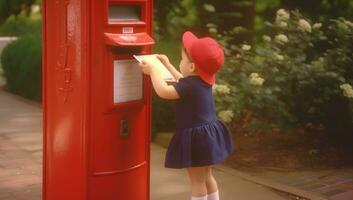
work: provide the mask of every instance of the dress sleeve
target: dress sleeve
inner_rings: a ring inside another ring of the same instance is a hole
[[[180,97],[183,98],[189,95],[190,95],[191,85],[188,81],[183,78],[179,79],[179,83],[178,81],[177,83],[173,85]]]

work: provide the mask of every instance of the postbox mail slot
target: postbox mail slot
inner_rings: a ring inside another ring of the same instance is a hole
[[[111,4],[109,7],[109,22],[122,22],[137,21],[141,21],[141,6],[139,5],[117,5]]]
[[[141,54],[142,51],[143,53],[143,46],[120,46],[118,47],[114,46],[112,50],[113,53],[116,54]]]
[[[153,39],[146,33],[125,34],[118,34],[108,33],[104,33],[105,37],[105,41],[107,45],[118,46],[143,46],[152,45],[155,43]]]

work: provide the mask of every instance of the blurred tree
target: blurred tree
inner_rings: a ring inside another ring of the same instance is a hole
[[[289,0],[281,0],[281,7],[289,9],[298,9],[303,13],[311,18],[315,20],[319,20],[321,21],[325,19],[331,19],[335,18],[342,17],[349,19],[353,19],[353,1],[351,0],[295,0],[297,1]]]
[[[25,14],[29,14],[31,10],[31,5],[32,5],[37,1],[35,0],[0,0],[0,24],[2,24],[7,18],[8,17],[13,14],[16,16],[19,14],[24,10],[27,13]]]
[[[181,7],[181,1],[177,0],[167,0],[169,1],[161,0],[154,0],[154,19],[156,23],[155,28],[156,32],[161,36],[162,36],[167,32],[164,32],[168,29],[169,23],[168,15]]]
[[[254,29],[254,39],[258,41],[262,41],[262,36],[265,33],[266,21],[272,21],[276,12],[278,9],[280,4],[280,0],[264,0],[260,1],[256,1],[256,11]]]
[[[263,34],[265,27],[265,21],[269,21],[273,20],[277,9],[282,8],[293,10],[298,9],[306,16],[310,17],[314,21],[323,21],[327,19],[331,19],[341,17],[348,19],[353,19],[353,0],[299,0],[295,1],[291,0],[264,0],[260,1],[252,0],[238,0],[234,1],[226,0],[180,0],[182,1],[172,0],[167,1],[159,0],[155,0],[155,10],[156,32],[161,36],[171,36],[174,38],[178,38],[183,30],[188,29],[192,30],[201,35],[207,34],[209,30],[206,24],[215,24],[219,33],[232,30],[235,27],[244,26],[248,31],[240,31],[238,35],[234,38],[234,43],[244,42],[245,41],[249,43],[255,38],[259,39],[258,36]]]
[[[198,9],[199,22],[198,27],[198,31],[202,34],[209,32],[206,25],[210,23],[217,25],[219,31],[229,31],[239,26],[245,27],[248,31],[240,33],[236,39],[235,37],[233,42],[241,42],[246,41],[251,42],[252,38],[254,24],[255,14],[255,0],[240,0],[236,1],[222,0],[196,0],[196,2]]]
[[[240,0],[236,1],[222,0],[184,0],[180,1],[174,0],[167,1],[159,0],[155,0],[155,14],[154,18],[156,23],[155,28],[159,36],[165,36],[169,34],[175,38],[180,34],[180,29],[184,30],[189,29],[194,31],[200,35],[204,35],[208,33],[207,24],[213,24],[217,25],[219,31],[229,31],[236,27],[240,26],[244,27],[249,31],[239,33],[238,37],[234,39],[234,42],[241,42],[246,41],[251,42],[253,33],[255,14],[255,0]]]

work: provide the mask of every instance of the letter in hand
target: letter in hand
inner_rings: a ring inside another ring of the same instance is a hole
[[[169,59],[166,55],[162,54],[159,54],[155,56],[161,61],[161,63],[167,67],[167,66],[171,64],[170,63]]]
[[[149,75],[151,74],[153,66],[147,61],[143,60],[141,60],[143,61],[139,63],[139,65],[144,74]]]

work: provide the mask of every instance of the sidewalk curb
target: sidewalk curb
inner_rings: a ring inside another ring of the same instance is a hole
[[[328,200],[328,198],[324,196],[310,192],[300,189],[282,184],[271,181],[261,178],[256,177],[239,171],[233,168],[228,167],[224,165],[218,165],[214,167],[219,170],[224,171],[231,174],[239,177],[245,180],[264,186],[283,192],[298,196],[312,200]]]

